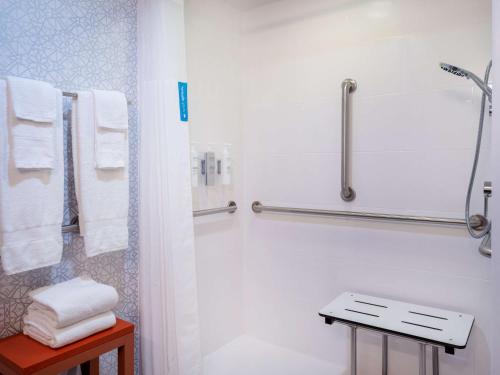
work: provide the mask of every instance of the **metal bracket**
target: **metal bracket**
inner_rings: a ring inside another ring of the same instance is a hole
[[[483,187],[483,195],[484,193],[485,197],[489,197],[488,198],[492,196],[492,182],[490,181],[485,181]]]

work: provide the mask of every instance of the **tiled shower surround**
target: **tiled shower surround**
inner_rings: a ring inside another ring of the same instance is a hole
[[[139,318],[138,293],[138,209],[137,152],[138,148],[136,94],[136,0],[95,0],[75,1],[53,0],[2,0],[0,4],[0,76],[12,75],[47,81],[64,90],[73,90],[94,88],[119,90],[125,92],[131,103],[129,110],[130,177],[129,248],[125,251],[116,252],[89,258],[85,256],[83,239],[75,234],[65,234],[63,260],[59,265],[6,277],[0,270],[0,337],[12,335],[21,329],[22,316],[30,302],[28,292],[35,288],[69,279],[81,275],[88,275],[98,281],[114,286],[119,292],[120,302],[115,310],[118,316],[138,324]],[[65,198],[65,220],[69,220],[76,211],[71,155],[70,128],[70,99],[65,99]],[[103,374],[115,373],[115,354],[102,357],[101,370]],[[138,349],[136,355],[136,374],[138,371]]]

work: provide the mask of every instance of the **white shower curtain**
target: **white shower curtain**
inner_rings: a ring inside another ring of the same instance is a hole
[[[138,75],[140,126],[140,285],[141,313],[140,322],[142,369],[143,375],[201,375],[201,358],[197,296],[189,158],[189,137],[187,123],[180,121],[178,91],[178,82],[186,80],[184,24],[184,3],[178,0],[138,0]]]

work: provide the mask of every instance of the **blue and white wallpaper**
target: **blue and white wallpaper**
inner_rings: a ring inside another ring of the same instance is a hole
[[[116,310],[117,316],[135,323],[139,324],[138,287],[138,140],[136,98],[136,0],[0,0],[0,76],[11,75],[47,81],[64,90],[73,90],[94,88],[119,90],[125,92],[131,103],[129,107],[130,119],[129,135],[130,145],[130,207],[129,220],[130,238],[128,250],[87,258],[84,252],[82,238],[74,234],[65,234],[65,245],[62,263],[56,266],[10,276],[0,273],[0,337],[5,337],[21,331],[21,319],[30,302],[27,296],[29,291],[35,288],[69,279],[83,274],[91,276],[96,280],[116,287],[120,295],[120,303]],[[72,171],[70,132],[70,99],[66,99],[65,111],[66,193],[65,218],[68,222],[77,211]],[[101,369],[103,374],[116,374],[116,354],[102,356]],[[136,373],[138,373],[139,348],[136,344]]]

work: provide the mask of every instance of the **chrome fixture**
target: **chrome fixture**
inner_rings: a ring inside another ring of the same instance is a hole
[[[483,81],[477,76],[473,73],[469,71],[459,67],[450,64],[444,63],[440,63],[440,68],[452,74],[470,79],[476,83],[476,84],[483,92],[488,98],[490,104],[492,100],[492,90],[487,84],[488,80],[486,79]]]
[[[77,223],[75,224],[63,225],[62,228],[61,232],[64,234],[67,233],[79,233],[79,224]]]
[[[78,93],[74,92],[66,91],[62,91],[62,95],[65,97],[68,97],[76,100],[77,98],[78,100]],[[132,104],[132,102],[131,101],[127,99],[127,104]]]
[[[487,257],[491,257],[492,256],[491,243],[491,234],[488,232],[486,235],[482,240],[478,250],[481,254]]]
[[[232,214],[232,213],[236,212],[237,208],[238,208],[236,202],[232,201],[229,201],[227,206],[225,207],[207,209],[199,210],[193,210],[193,217],[205,216],[210,215],[221,213],[228,213]],[[78,219],[77,217],[72,220],[71,224],[67,225],[63,225],[61,229],[62,233],[79,233],[79,228]]]
[[[206,209],[193,211],[193,217],[196,217],[209,215],[221,213],[228,213],[232,214],[233,213],[237,210],[237,206],[236,202],[232,201],[230,201],[226,207],[214,208],[210,209]]]
[[[252,210],[256,213],[269,212],[295,214],[301,214],[317,216],[335,217],[355,219],[359,219],[379,221],[385,221],[400,222],[422,224],[442,225],[449,226],[467,226],[465,219],[434,217],[420,216],[402,215],[377,213],[363,212],[316,209],[298,208],[271,206],[266,206],[256,200],[252,205]],[[474,228],[479,227],[482,223],[474,218],[471,218],[471,224]]]
[[[350,137],[351,131],[351,107],[350,94],[354,92],[357,88],[357,82],[354,80],[349,78],[342,81],[342,136],[341,169],[341,198],[345,201],[353,201],[356,196],[355,192],[350,185],[350,172],[351,164],[349,156],[350,154],[351,141]]]
[[[74,92],[63,91],[62,94],[62,95],[66,97],[70,97],[74,99],[77,99],[78,98],[78,94]]]
[[[357,375],[357,327],[353,325],[350,326],[351,342],[351,356],[350,371],[351,375]]]
[[[469,234],[474,238],[478,239],[483,238],[479,249],[480,253],[486,256],[491,256],[490,238],[491,222],[487,219],[488,213],[488,200],[492,193],[491,183],[485,183],[484,192],[484,213],[470,216],[470,205],[471,197],[476,175],[481,146],[486,104],[486,98],[491,104],[492,96],[492,90],[488,85],[489,78],[492,65],[491,59],[487,66],[485,73],[484,80],[482,80],[474,74],[466,70],[449,64],[441,63],[440,67],[444,70],[458,76],[472,79],[482,91],[482,96],[478,129],[476,143],[476,148],[466,196],[465,211],[465,218]],[[471,223],[472,220],[477,221],[478,217],[483,224],[475,227]]]
[[[432,370],[433,375],[439,375],[439,368],[440,370],[439,361],[439,348],[436,346],[432,346],[432,364],[433,372]]]
[[[389,371],[388,370],[388,335],[383,333],[382,338],[382,375],[388,375]]]
[[[205,185],[210,186],[214,186],[216,182],[217,164],[216,158],[215,156],[215,152],[209,151],[204,154],[204,159],[201,160],[201,173],[205,181]]]
[[[426,344],[424,343],[419,343],[419,375],[426,375],[427,360],[426,359]]]

